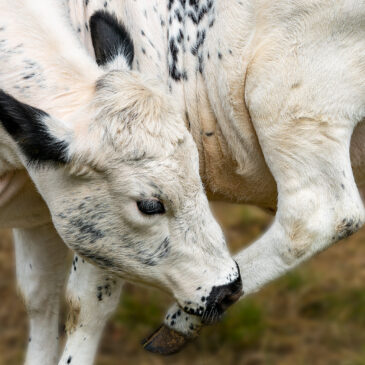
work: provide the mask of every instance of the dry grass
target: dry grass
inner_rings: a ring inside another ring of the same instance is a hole
[[[102,342],[97,365],[162,365],[166,364],[183,365],[216,365],[220,364],[255,365],[365,365],[365,229],[336,245],[280,280],[270,285],[260,293],[246,299],[233,307],[220,324],[205,329],[198,340],[191,344],[180,354],[167,358],[162,358],[145,353],[139,345],[140,340],[159,324],[163,314],[170,302],[169,298],[155,291],[127,285],[120,305],[113,319],[109,324]],[[21,364],[27,337],[25,312],[15,290],[12,246],[9,232],[1,232],[0,248],[0,365],[10,365]],[[257,237],[268,225],[271,218],[257,209],[215,203],[216,214],[223,225],[233,251]]]

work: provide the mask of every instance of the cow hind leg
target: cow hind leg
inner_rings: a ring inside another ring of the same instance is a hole
[[[69,306],[69,312],[66,324],[66,330],[68,338],[59,364],[66,364],[89,365],[93,364],[99,341],[106,323],[115,310],[119,302],[122,285],[122,280],[113,276],[86,262],[80,257],[75,255],[73,261],[70,275],[67,287],[67,299]]]
[[[26,365],[40,364],[45,365],[54,365],[57,361],[58,354],[59,320],[59,311],[60,299],[67,272],[67,254],[68,250],[51,224],[38,227],[13,230],[16,258],[16,268],[19,290],[24,300],[29,318],[30,331],[28,348],[26,358]]]

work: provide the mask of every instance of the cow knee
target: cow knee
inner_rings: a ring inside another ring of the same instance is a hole
[[[336,200],[334,204],[334,208],[330,206],[327,209],[327,213],[323,220],[327,216],[331,216],[333,210],[333,218],[329,222],[329,226],[331,237],[329,237],[330,243],[334,243],[342,239],[350,236],[356,232],[364,225],[365,221],[365,210],[361,198],[357,191],[352,197],[348,196],[344,199]]]
[[[49,306],[50,300],[52,297],[47,293],[37,290],[34,285],[32,290],[25,290],[21,288],[19,290],[22,299],[26,308],[29,317],[33,317],[41,314],[45,312],[45,309]]]
[[[67,301],[69,305],[69,312],[66,324],[66,328],[69,335],[73,333],[75,329],[81,326],[84,327],[92,328],[106,322],[114,312],[119,302],[122,281],[112,275],[108,275],[100,269],[75,256],[67,286]]]
[[[280,244],[279,247],[281,256],[287,264],[291,265],[308,258],[314,254],[323,250],[332,244],[351,235],[360,229],[365,222],[365,213],[363,205],[360,199],[354,199],[342,200],[335,197],[331,200],[316,194],[312,196],[308,201],[303,202],[303,199],[294,199],[295,204],[287,205],[285,212],[278,211],[277,218],[274,224],[277,224],[282,232],[282,242],[286,242],[286,245]]]
[[[120,294],[120,288],[113,284],[113,288],[110,288],[108,281],[107,284],[96,285],[91,291],[76,291],[69,287],[67,293],[68,313],[66,323],[66,331],[70,336],[78,327],[92,328],[95,326],[99,326],[105,323],[115,311],[119,302]],[[116,292],[111,292],[114,288]]]
[[[30,264],[28,264],[28,269],[24,270],[20,273],[18,268],[18,291],[23,301],[30,318],[37,316],[46,316],[55,311],[59,304],[60,296],[64,282],[59,282],[56,278],[52,278],[53,275],[49,273],[44,273],[40,272]]]
[[[79,300],[77,300],[73,299],[70,295],[67,296],[68,312],[65,327],[66,333],[69,335],[73,333],[77,327],[79,320],[81,309],[81,305]]]
[[[354,216],[351,216],[343,218],[340,222],[336,225],[334,234],[332,238],[333,241],[337,241],[350,236],[354,233],[356,232],[363,226],[364,222],[364,218],[357,215]]]

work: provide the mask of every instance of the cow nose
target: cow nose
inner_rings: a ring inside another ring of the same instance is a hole
[[[212,291],[207,299],[206,309],[202,319],[205,324],[209,324],[214,322],[233,304],[242,296],[242,282],[240,274],[237,279],[230,283],[217,287],[213,287]]]
[[[229,284],[222,286],[219,293],[218,294],[218,298],[221,300],[218,300],[218,304],[223,312],[228,309],[228,307],[235,303],[241,296],[242,294],[242,283],[241,276],[239,276],[236,280]]]

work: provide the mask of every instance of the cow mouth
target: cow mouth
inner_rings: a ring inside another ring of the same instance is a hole
[[[239,275],[235,280],[227,284],[219,286],[214,286],[211,291],[208,297],[204,297],[205,304],[204,307],[199,305],[196,309],[186,306],[183,307],[179,304],[180,309],[186,313],[195,316],[199,317],[204,325],[211,325],[219,321],[222,317],[226,310],[232,305],[239,300],[239,298],[243,295],[242,284],[241,276]]]
[[[206,309],[201,317],[201,320],[204,325],[212,325],[220,321],[228,308],[232,305],[239,300],[243,293],[243,292],[240,288],[237,292],[225,298],[220,302],[218,302],[220,303],[214,302]]]
[[[213,325],[220,321],[222,319],[224,312],[220,312],[216,309],[213,310],[207,311],[206,311],[201,318],[202,323],[205,325]]]
[[[238,301],[243,294],[241,276],[239,275],[233,282],[221,286],[215,287],[214,286],[212,290],[206,301],[206,308],[202,316],[202,323],[206,325],[213,324],[220,320],[223,315],[228,308]],[[239,272],[238,264],[237,267]]]
[[[191,308],[182,307],[180,304],[178,305],[181,311],[182,312],[189,315],[190,316],[194,316],[199,318],[201,322],[205,325],[210,325],[215,323],[219,321],[222,317],[224,313],[222,310],[222,312],[217,309],[210,309],[209,311],[206,309],[199,309],[195,310]]]
[[[220,321],[223,316],[224,312],[224,310],[223,310],[217,306],[214,306],[208,309],[209,308],[202,309],[201,307],[196,310],[178,305],[181,310],[181,311],[191,316],[194,316],[199,318],[203,325],[212,325]]]
[[[213,325],[220,321],[224,315],[227,309],[238,300],[241,296],[243,292],[238,292],[235,296],[228,299],[223,302],[219,303],[212,303],[209,307],[205,308],[200,307],[196,310],[189,308],[179,306],[182,312],[200,318],[201,323],[205,325]]]

